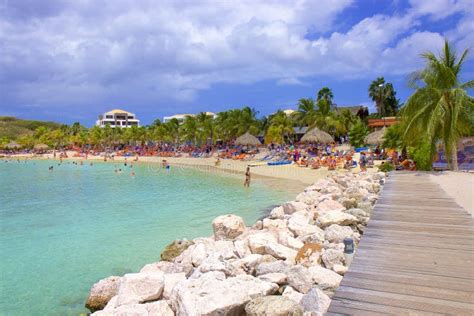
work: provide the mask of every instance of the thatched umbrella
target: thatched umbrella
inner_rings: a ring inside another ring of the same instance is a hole
[[[380,130],[373,132],[366,136],[364,140],[365,143],[371,145],[380,145],[383,143],[383,139],[386,129],[385,127]]]
[[[49,149],[49,146],[45,144],[41,143],[34,146],[35,151],[36,150],[45,150]]]
[[[332,136],[327,133],[316,128],[314,128],[310,130],[301,138],[301,142],[312,143],[329,143],[334,142],[334,140]]]
[[[261,143],[256,137],[252,135],[248,132],[246,132],[246,133],[238,137],[235,142],[236,145],[242,145],[257,146],[261,145]]]
[[[9,142],[5,147],[8,149],[15,149],[22,148],[20,147],[22,146],[17,143],[13,141]]]

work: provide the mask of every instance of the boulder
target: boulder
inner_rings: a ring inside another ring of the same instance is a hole
[[[270,229],[275,229],[277,230],[286,228],[287,225],[285,220],[281,219],[274,219],[266,218],[264,219],[263,220],[263,228]]]
[[[191,261],[194,267],[197,267],[201,265],[203,261],[207,258],[208,254],[208,252],[205,245],[202,243],[200,243],[195,246],[191,253]]]
[[[310,243],[320,243],[324,242],[325,239],[324,232],[322,229],[316,226],[313,227],[316,227],[316,231],[313,233],[305,235],[298,237],[298,240],[305,244]]]
[[[326,249],[323,254],[322,256],[322,260],[327,269],[333,269],[334,265],[338,264],[340,265],[344,265],[344,261],[345,261],[343,250],[333,249]]]
[[[87,300],[85,306],[87,308],[92,312],[98,311],[103,309],[112,298],[117,295],[121,277],[117,276],[111,276],[101,280],[94,284],[91,289]]]
[[[250,247],[249,249],[248,244],[246,240],[237,240],[235,241],[234,242],[234,247],[235,251],[239,258],[243,258],[251,254]]]
[[[308,209],[308,205],[306,203],[294,201],[293,201],[283,204],[282,206],[284,213],[290,215],[296,212],[301,211],[305,211]]]
[[[373,193],[375,194],[379,193],[381,189],[381,185],[378,183],[370,183],[366,185],[366,189],[367,189],[369,193]]]
[[[357,203],[357,207],[365,212],[370,215],[372,213],[373,207],[372,203],[368,201],[362,201],[364,202],[359,202]]]
[[[244,232],[246,228],[244,221],[241,217],[231,214],[219,216],[213,220],[212,224],[214,233],[215,240],[232,240]]]
[[[359,223],[365,224],[368,222],[369,218],[369,214],[363,210],[359,208],[352,208],[345,211],[344,212],[348,214],[350,214],[356,217]]]
[[[334,264],[332,268],[332,270],[342,276],[347,272],[348,268],[348,267],[341,264]]]
[[[125,274],[122,278],[119,287],[117,298],[116,306],[131,304],[143,303],[154,300],[158,300],[161,296],[164,288],[164,274],[159,272],[153,273],[137,273]]]
[[[338,211],[342,211],[345,210],[345,207],[341,204],[338,202],[331,199],[327,199],[318,204],[317,209],[318,212],[321,213]]]
[[[308,293],[304,295],[300,302],[301,307],[303,308],[304,312],[309,312],[313,315],[324,315],[329,307],[331,300],[323,291],[316,287],[311,289]]]
[[[263,316],[267,315],[278,316],[302,316],[303,314],[302,308],[295,302],[285,297],[281,296],[271,295],[273,296],[267,296],[254,298],[250,302],[246,304],[245,309],[246,315],[251,316]]]
[[[162,295],[164,299],[169,299],[171,296],[172,291],[175,285],[179,282],[186,279],[186,274],[183,272],[179,273],[164,274],[164,286],[163,293]]]
[[[123,305],[107,310],[99,311],[91,315],[98,316],[115,316],[134,315],[138,316],[145,315],[174,316],[174,312],[170,307],[167,301],[159,301],[150,303],[142,304],[137,304]]]
[[[280,219],[284,218],[285,212],[283,207],[281,206],[279,206],[275,208],[270,212],[270,214],[269,218],[274,219]]]
[[[283,245],[293,249],[298,250],[303,246],[303,242],[295,238],[294,238],[292,233],[286,230],[282,230],[278,232],[278,242]]]
[[[284,273],[269,273],[265,274],[258,276],[258,278],[264,281],[272,283],[275,283],[279,285],[282,285],[287,283],[287,275]]]
[[[261,275],[271,273],[286,273],[287,270],[289,266],[287,263],[281,260],[277,260],[277,261],[266,263],[260,263],[257,267],[256,271],[256,275]]]
[[[324,233],[325,235],[325,239],[331,242],[339,243],[343,242],[344,238],[349,237],[354,237],[354,232],[350,227],[346,226],[342,226],[335,224],[331,225],[325,229]],[[357,236],[358,240],[359,236]]]
[[[213,272],[203,274],[199,279],[191,279],[178,283],[175,287],[172,293],[172,301],[174,305],[174,309],[177,315],[241,315],[244,311],[245,305],[252,299],[261,296],[272,294],[277,291],[278,285],[260,280],[260,279],[247,275],[242,275],[225,279],[220,275]]]
[[[312,277],[308,272],[307,268],[300,265],[296,265],[287,270],[287,276],[288,284],[296,290],[301,293],[307,293],[311,288],[313,284]]]
[[[161,254],[161,259],[165,261],[171,261],[177,257],[190,246],[193,245],[193,242],[186,239],[181,239],[183,240],[176,240],[171,243],[171,244],[167,245]]]
[[[288,221],[288,229],[297,236],[301,236],[310,234],[315,233],[318,231],[318,227],[310,224],[309,223],[311,219],[309,212],[303,211],[301,212],[294,213]]]
[[[212,254],[205,259],[199,267],[199,271],[202,273],[205,273],[213,271],[217,271],[225,273],[227,275],[231,275],[232,273],[232,269],[230,265],[226,262],[221,259],[217,254]]]
[[[302,202],[308,205],[310,205],[312,206],[318,203],[318,199],[321,195],[322,194],[317,191],[304,191],[296,196],[296,201],[298,202]]]
[[[356,217],[352,215],[345,213],[341,211],[334,211],[330,212],[326,212],[322,214],[318,217],[318,222],[321,227],[327,227],[333,224],[335,224],[345,226],[356,224],[358,221]]]
[[[294,261],[294,259],[297,253],[297,251],[288,247],[282,245],[276,242],[269,242],[265,247],[265,251],[268,255],[269,254],[278,259],[283,259],[283,260],[287,259],[291,261]]]
[[[362,201],[364,198],[368,193],[369,192],[365,189],[363,189],[358,185],[353,185],[349,187],[344,191],[344,196],[347,198],[352,198],[356,200],[358,202]]]
[[[148,264],[143,267],[140,271],[140,273],[151,273],[156,272],[171,273],[175,273],[184,272],[184,267],[181,265],[167,261],[159,261],[159,262]]]
[[[282,296],[287,298],[299,304],[304,294],[301,293],[295,290],[290,286],[286,286],[282,294]]]
[[[251,234],[253,235],[248,236],[248,244],[250,249],[252,253],[261,254],[265,254],[265,248],[267,244],[272,242],[275,243],[277,242],[277,239],[273,233],[267,232],[260,232],[262,233]]]
[[[340,199],[339,202],[340,203],[347,209],[353,208],[357,207],[357,203],[356,199],[352,198],[348,198],[344,197]]]
[[[317,284],[320,289],[325,290],[330,289],[328,290],[333,290],[337,288],[342,280],[342,276],[335,272],[331,270],[324,268],[320,266],[312,266],[308,268],[308,271],[311,275],[313,282]]]

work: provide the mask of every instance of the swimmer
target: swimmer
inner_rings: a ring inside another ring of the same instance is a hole
[[[133,170],[131,173],[131,176],[135,176],[135,172]]]
[[[245,178],[244,187],[249,187],[250,185],[251,176],[250,171],[250,166],[247,166],[246,172],[245,174]]]
[[[90,162],[90,166],[93,166],[93,164],[94,163]]]

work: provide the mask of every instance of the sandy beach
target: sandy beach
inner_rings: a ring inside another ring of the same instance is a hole
[[[445,171],[431,174],[430,179],[440,185],[443,190],[449,195],[461,206],[472,215],[474,215],[474,173]]]

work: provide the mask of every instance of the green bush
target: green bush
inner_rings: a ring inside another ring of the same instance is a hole
[[[408,147],[408,152],[410,157],[416,162],[417,170],[421,170],[428,171],[432,169],[432,164],[434,152],[433,146],[428,142],[424,142],[416,147]]]
[[[349,137],[349,140],[351,145],[355,147],[362,147],[364,144],[364,138],[367,136],[368,132],[367,126],[361,121],[360,120],[355,124],[353,126],[348,133]]]
[[[390,163],[386,162],[378,166],[379,171],[385,172],[389,172],[393,170],[394,170],[394,166]]]

